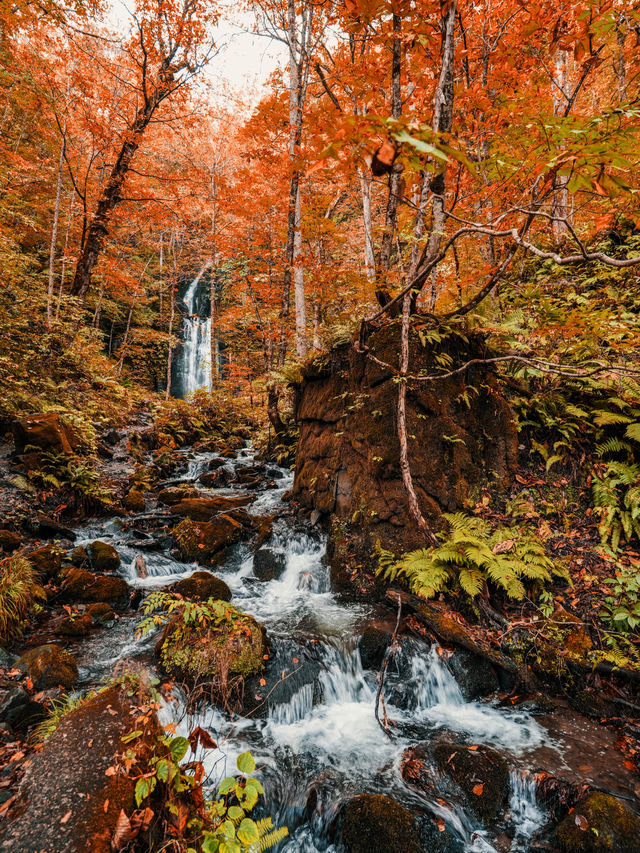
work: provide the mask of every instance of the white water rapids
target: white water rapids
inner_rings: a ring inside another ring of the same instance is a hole
[[[196,724],[208,729],[220,747],[207,753],[206,764],[214,782],[233,770],[236,755],[249,748],[256,758],[274,821],[288,825],[291,835],[279,850],[294,853],[341,853],[340,843],[329,831],[342,801],[365,791],[389,794],[425,819],[430,815],[444,820],[452,839],[451,851],[495,851],[488,828],[481,826],[449,788],[432,802],[422,800],[404,784],[399,770],[403,750],[413,744],[426,742],[444,728],[469,744],[487,744],[500,750],[506,758],[526,755],[547,739],[544,729],[529,715],[499,708],[485,702],[467,702],[439,650],[415,642],[403,651],[408,660],[401,672],[390,664],[385,689],[388,717],[393,721],[394,738],[386,737],[374,717],[378,673],[363,670],[356,640],[373,613],[368,606],[342,603],[331,591],[323,535],[285,517],[277,520],[268,547],[285,555],[286,567],[280,579],[260,583],[253,575],[253,557],[247,545],[237,545],[216,572],[232,588],[234,604],[264,623],[274,646],[293,641],[311,657],[318,672],[283,703],[271,705],[265,719],[232,718],[212,705],[189,717],[179,696],[163,709],[164,722],[175,722],[178,732],[186,735]],[[137,577],[133,563],[138,552],[134,532],[122,531],[117,519],[103,527],[94,524],[83,532],[84,541],[100,538],[113,543],[121,554],[125,578],[131,585],[146,588],[163,587],[200,567],[179,562],[165,550],[144,552],[149,575],[144,581]],[[84,674],[89,679],[112,669],[118,658],[136,655],[152,646],[153,639],[141,644],[133,638],[134,620],[124,620],[85,647]],[[544,813],[536,806],[533,780],[515,771],[511,774],[510,817],[511,851],[527,851],[527,841],[544,822]],[[261,492],[249,512],[274,515],[283,509],[282,496],[292,483],[291,473],[280,469],[275,487]],[[193,483],[215,454],[200,454],[190,460],[181,479]],[[232,468],[253,464],[253,454],[249,448],[225,466]],[[407,699],[394,706],[394,699],[401,684]],[[444,777],[434,769],[436,784]]]

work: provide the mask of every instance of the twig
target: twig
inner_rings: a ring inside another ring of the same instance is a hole
[[[392,735],[382,694],[383,685],[388,662],[396,640],[401,618],[402,601],[400,596],[398,596],[398,606],[396,622],[390,643],[385,653],[380,672],[375,707],[375,716],[376,720],[387,736],[391,739]],[[384,719],[382,723],[379,716],[379,706],[382,697]]]

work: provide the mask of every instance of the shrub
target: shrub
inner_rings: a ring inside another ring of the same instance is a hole
[[[6,640],[19,636],[26,621],[38,605],[39,601],[45,598],[44,591],[38,582],[38,577],[32,565],[25,557],[16,555],[0,560],[0,640]]]

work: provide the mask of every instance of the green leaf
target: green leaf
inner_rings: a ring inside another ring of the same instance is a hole
[[[227,813],[229,818],[234,821],[238,820],[244,817],[244,810],[238,806],[230,806]]]
[[[174,761],[178,762],[183,759],[190,747],[189,742],[185,737],[178,736],[171,739],[169,746],[169,750]]]
[[[249,846],[258,842],[260,836],[256,825],[254,821],[246,817],[241,823],[237,831],[237,836],[244,845]]]
[[[234,790],[237,784],[235,777],[226,777],[221,783],[218,790],[218,795],[223,796]]]
[[[219,849],[219,853],[242,853],[241,847],[236,841],[230,840],[226,840],[221,842]]]
[[[211,833],[207,833],[205,838],[202,844],[202,853],[218,853],[219,848],[220,844],[219,840]]]
[[[138,738],[143,734],[142,730],[136,730],[122,737],[121,738],[122,743],[128,743]]]
[[[252,755],[249,751],[240,754],[237,759],[237,766],[239,771],[246,774],[252,773],[255,768],[255,761]]]
[[[168,781],[169,771],[169,761],[166,759],[161,759],[158,763],[156,767],[156,774],[159,780],[166,782]]]
[[[225,820],[221,826],[219,831],[223,833],[228,839],[235,839],[236,835],[235,826],[231,820]]]
[[[157,778],[154,776],[146,778],[142,778],[137,781],[135,789],[135,797],[137,805],[140,806],[143,801],[152,793],[156,786],[157,782]]]
[[[420,139],[415,138],[404,131],[402,131],[395,136],[396,140],[401,143],[406,143],[410,145],[420,152],[436,158],[437,159],[443,162],[448,162],[448,156],[438,148]]]

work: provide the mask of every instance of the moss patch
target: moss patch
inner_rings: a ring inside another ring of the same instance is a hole
[[[624,803],[610,795],[594,791],[578,802],[573,810],[558,826],[554,835],[554,842],[562,853],[637,853],[640,843],[640,817]]]
[[[342,835],[349,853],[389,853],[395,851],[406,853],[420,853],[421,848],[416,821],[410,812],[390,798],[384,795],[363,794],[351,800],[344,809],[342,824]]]

